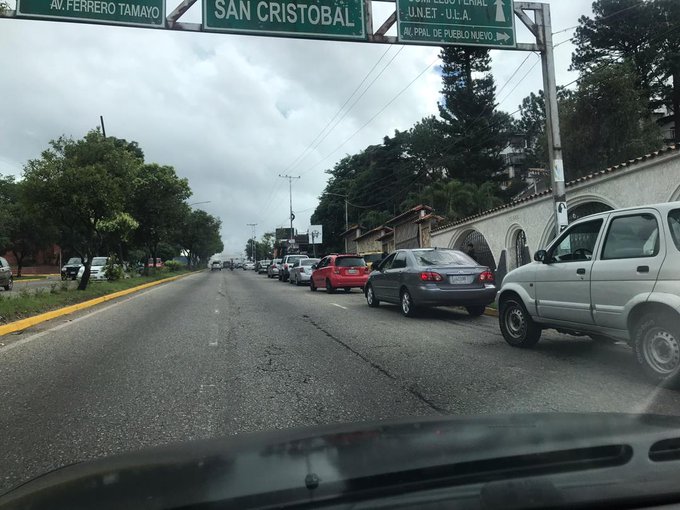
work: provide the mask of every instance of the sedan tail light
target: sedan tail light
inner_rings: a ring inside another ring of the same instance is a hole
[[[479,277],[479,281],[482,283],[493,283],[494,281],[494,276],[492,272],[487,270],[480,273]]]
[[[425,282],[430,281],[439,282],[443,281],[443,278],[439,273],[428,271],[424,272],[420,272],[420,279]]]

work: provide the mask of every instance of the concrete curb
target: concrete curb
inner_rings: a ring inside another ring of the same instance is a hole
[[[498,312],[496,309],[489,307],[487,307],[484,314],[488,316],[497,317],[498,317]]]
[[[197,273],[195,272],[185,274],[158,280],[120,291],[79,303],[24,319],[18,320],[5,325],[0,326],[0,337],[12,333],[23,330],[49,320],[66,315],[121,297],[152,287],[179,279]]]

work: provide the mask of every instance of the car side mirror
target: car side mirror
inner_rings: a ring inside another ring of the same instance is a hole
[[[313,264],[311,267],[312,270],[316,270],[317,268],[317,264]]]
[[[540,262],[544,263],[548,263],[548,258],[547,251],[545,250],[539,250],[535,253],[534,258],[534,260]]]

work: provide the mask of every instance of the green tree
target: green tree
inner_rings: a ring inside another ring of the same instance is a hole
[[[648,109],[653,110],[663,103],[673,111],[676,126],[676,142],[680,142],[680,132],[677,128],[677,123],[680,118],[680,32],[678,28],[680,21],[680,3],[675,0],[596,0],[593,4],[593,17],[581,16],[574,38],[576,49],[572,57],[572,68],[580,71],[585,75],[612,65],[629,64],[634,68],[636,89],[642,92],[648,100]]]
[[[568,177],[572,179],[649,152],[658,148],[662,143],[660,130],[651,117],[648,109],[647,99],[636,87],[636,76],[634,70],[627,64],[609,66],[598,69],[584,76],[575,92],[565,95],[560,104],[560,110],[565,170]]]
[[[507,146],[512,128],[512,120],[509,115],[496,109],[495,100],[495,86],[493,77],[490,73],[490,61],[489,50],[483,49],[450,46],[442,49],[440,55],[442,59],[443,100],[439,105],[445,144],[442,154],[444,164],[447,168],[449,177],[463,181],[481,184],[490,180],[503,168],[503,161],[500,153]]]
[[[221,221],[217,218],[200,209],[191,210],[186,206],[185,213],[182,218],[181,225],[178,236],[178,242],[188,259],[190,267],[196,267],[199,262],[208,260],[210,256],[216,253],[222,252],[224,248],[220,235]]]
[[[78,288],[84,291],[89,281],[91,259],[98,255],[112,224],[119,220],[121,213],[125,213],[133,176],[137,174],[141,162],[130,151],[116,146],[113,140],[104,138],[98,130],[92,130],[79,140],[64,137],[51,141],[48,148],[42,153],[40,158],[29,161],[25,166],[23,175],[26,195],[30,199],[29,207],[41,220],[54,225],[57,232],[57,240],[62,247],[69,248],[80,256],[86,258],[84,274]]]
[[[134,217],[140,224],[136,231],[136,240],[138,244],[145,247],[153,260],[155,269],[160,243],[174,241],[183,218],[186,212],[185,200],[192,194],[187,179],[178,177],[173,167],[169,166],[162,166],[154,163],[142,166],[132,182],[131,210]]]

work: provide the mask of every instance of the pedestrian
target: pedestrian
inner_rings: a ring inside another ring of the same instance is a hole
[[[471,258],[477,262],[478,261],[475,252],[473,243],[468,243],[467,245],[466,254]]]

